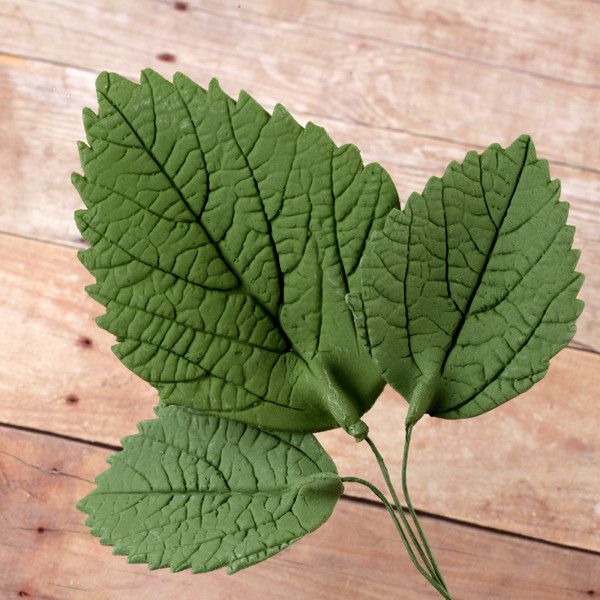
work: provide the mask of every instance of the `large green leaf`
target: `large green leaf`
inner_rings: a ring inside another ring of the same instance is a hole
[[[357,266],[369,233],[382,227],[384,217],[398,202],[394,186],[380,165],[363,166],[356,146],[336,147],[323,129],[310,123],[303,129],[281,105],[270,115],[243,91],[236,103],[213,80],[206,91],[179,73],[171,84],[147,69],[138,85],[114,74],[101,74],[97,82],[99,113],[83,111],[88,144],[79,144],[84,175],[73,174],[73,181],[88,209],[76,213],[77,226],[92,246],[79,256],[98,281],[88,292],[108,308],[98,322],[119,339],[114,349],[124,364],[158,389],[162,401],[274,429],[311,432],[341,425],[350,430],[383,388],[381,376],[356,336],[353,320],[343,298],[358,286]]]
[[[186,408],[173,406],[157,408],[158,419],[143,422],[138,425],[140,433],[123,440],[123,451],[108,458],[112,466],[97,478],[97,488],[79,503],[78,507],[89,515],[87,523],[103,544],[114,546],[114,553],[128,556],[128,561],[148,563],[151,569],[169,567],[176,572],[190,567],[193,572],[205,572],[227,565],[229,572],[234,572],[268,558],[321,525],[328,519],[343,489],[333,462],[311,434],[268,433],[242,423],[198,414]]]
[[[462,164],[451,163],[442,178],[431,178],[422,195],[413,193],[403,211],[393,210],[387,218],[383,231],[373,234],[360,267],[363,292],[349,297],[365,342],[387,381],[411,403],[411,420],[418,418],[423,411],[444,418],[472,417],[489,410],[523,392],[545,375],[551,358],[571,340],[583,305],[576,297],[584,276],[574,271],[579,253],[571,248],[575,228],[565,225],[569,205],[559,201],[560,184],[550,180],[547,161],[537,159],[532,141],[524,135],[505,150],[495,144],[480,155],[470,151]]]

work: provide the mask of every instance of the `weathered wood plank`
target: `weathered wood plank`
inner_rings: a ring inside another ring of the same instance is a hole
[[[0,56],[0,100],[4,109],[0,112],[0,136],[9,143],[0,145],[0,161],[7,168],[0,170],[0,184],[3,191],[0,215],[0,230],[38,238],[77,243],[81,240],[71,215],[81,204],[69,181],[69,173],[78,168],[75,140],[84,137],[80,114],[82,106],[95,106],[93,74],[74,69]],[[310,118],[325,126],[338,143],[354,142],[360,146],[366,161],[377,160],[388,169],[397,186],[403,200],[414,190],[422,189],[429,176],[441,173],[450,160],[461,159],[469,148],[463,145],[420,137],[407,133],[352,124],[308,114],[300,114],[299,120]],[[600,350],[600,271],[594,267],[600,260],[600,174],[552,164],[552,173],[563,181],[563,198],[571,202],[570,222],[577,226],[576,246],[583,251],[579,267],[587,276],[581,295],[587,306],[579,322],[576,344]]]
[[[0,175],[6,179],[8,200],[3,200],[5,210],[1,216],[1,227],[11,228],[9,217],[13,218],[15,232],[64,241],[80,239],[70,219],[63,218],[80,204],[68,180],[68,174],[79,166],[74,140],[85,138],[80,114],[83,106],[97,106],[94,88],[95,73],[0,54],[0,99],[4,106],[0,118],[0,129],[9,143],[0,148],[3,161],[9,168]],[[422,189],[430,175],[439,175],[451,160],[460,160],[467,150],[480,147],[447,141],[421,138],[410,133],[346,122],[311,113],[299,111],[295,114],[301,123],[312,120],[324,125],[338,143],[352,142],[358,144],[366,161],[381,162],[394,179],[401,198],[405,199],[412,191]],[[600,224],[600,174],[552,163],[552,173],[563,182],[563,197],[572,203],[572,214],[586,238],[597,239],[597,231]],[[256,97],[267,109],[272,109],[276,95]],[[40,185],[44,185],[46,202],[36,201]],[[46,212],[46,230],[39,215],[40,211]],[[175,69],[164,69],[160,70],[168,77]],[[32,223],[30,230],[18,231],[28,226],[28,220]],[[132,78],[139,79],[139,72],[132,72]],[[234,87],[228,91],[234,95],[239,90]],[[60,160],[61,168],[56,168],[55,160]]]
[[[600,380],[600,355],[567,349],[555,358],[548,377],[524,396],[478,419],[460,422],[425,419],[415,431],[410,473],[414,502],[425,511],[579,547],[600,550],[600,446],[596,418]],[[0,323],[0,421],[113,444],[134,431],[136,421],[151,417],[156,396],[151,388],[125,369],[108,349],[115,340],[92,321],[103,309],[84,294],[83,286],[92,280],[75,258],[74,249],[4,235],[0,237]],[[405,402],[388,389],[366,418],[396,480],[400,477],[401,431],[405,413]],[[364,444],[357,446],[345,433],[331,432],[320,436],[344,475],[360,475],[381,483],[376,464]],[[359,487],[351,493],[365,494]]]
[[[315,28],[326,32],[351,35],[359,38],[373,37],[394,46],[409,47],[422,52],[445,53],[457,60],[483,63],[493,68],[523,71],[540,78],[554,77],[585,86],[600,85],[600,75],[596,59],[600,54],[600,40],[586,19],[597,23],[600,19],[600,5],[577,2],[550,1],[525,4],[520,0],[491,3],[475,2],[471,0],[456,0],[450,4],[442,0],[429,0],[418,2],[391,0],[352,1],[338,0],[306,0],[284,3],[273,0],[265,0],[240,7],[238,3],[226,0],[196,1],[187,3],[190,10],[211,10],[232,18],[265,17],[276,22],[293,22],[307,29]],[[163,4],[173,6],[170,0],[160,0]],[[587,19],[580,18],[584,10]]]
[[[582,253],[580,267],[588,276],[582,295],[588,304],[577,335],[578,345],[600,349],[600,236],[600,148],[592,123],[600,122],[600,38],[596,33],[600,4],[591,2],[493,3],[458,0],[451,6],[438,0],[416,3],[364,0],[313,0],[243,3],[214,0],[176,4],[167,0],[126,3],[110,0],[79,3],[74,0],[13,0],[0,6],[0,113],[0,230],[61,242],[81,243],[70,214],[80,204],[68,183],[68,173],[78,165],[73,141],[81,136],[80,108],[93,104],[93,72],[108,67],[135,78],[142,67],[151,65],[167,75],[180,68],[203,84],[215,73],[233,96],[243,86],[268,108],[280,100],[298,117],[322,123],[338,142],[357,142],[367,160],[381,161],[392,175],[403,198],[467,149],[496,141],[506,143],[523,130],[533,134],[540,153],[554,160],[553,174],[561,178]],[[103,451],[43,436],[2,430],[1,442],[9,454],[0,456],[0,562],[12,568],[0,570],[0,594],[53,598],[121,598],[133,589],[162,597],[197,597],[198,589],[213,597],[279,597],[284,582],[292,597],[330,597],[346,590],[356,597],[432,597],[404,560],[383,511],[342,501],[332,524],[278,558],[277,568],[259,567],[230,579],[221,574],[199,580],[129,567],[84,532],[81,515],[68,508],[85,490],[72,488],[102,469]],[[416,430],[411,470],[414,501],[422,510],[600,551],[600,479],[594,465],[600,464],[600,442],[593,426],[600,373],[599,357],[568,349],[556,359],[547,379],[523,398],[473,422],[450,423],[427,420]],[[134,430],[135,421],[151,417],[156,394],[122,367],[108,349],[113,340],[91,322],[101,309],[81,292],[89,280],[69,249],[0,235],[0,420],[113,444]],[[576,598],[598,594],[598,557],[429,520],[425,524],[459,598]],[[367,419],[398,479],[404,402],[388,391]],[[321,436],[343,471],[380,481],[366,449],[336,431]],[[392,562],[402,568],[387,572]]]
[[[126,3],[110,0],[82,3],[72,0],[48,3],[32,0],[6,2],[0,24],[0,51],[98,70],[109,68],[134,76],[142,67],[160,65],[180,68],[201,82],[216,74],[220,76],[227,89],[236,90],[242,85],[253,93],[284,103],[291,109],[370,125],[411,131],[423,136],[435,136],[470,144],[486,145],[491,139],[505,144],[522,132],[532,133],[543,153],[550,159],[597,169],[600,162],[600,149],[590,124],[600,121],[600,86],[584,84],[552,76],[534,76],[519,66],[513,69],[497,68],[485,61],[459,60],[450,52],[430,52],[410,45],[393,45],[377,37],[381,23],[362,18],[362,34],[309,27],[296,20],[263,17],[237,3],[219,14],[217,6],[191,11],[177,11],[171,3],[140,2]],[[525,40],[549,24],[521,18],[526,8],[510,11],[513,21],[521,20],[520,35],[507,33],[510,24],[486,40],[497,54],[501,45],[513,45],[513,53],[526,56],[530,49]],[[596,72],[598,57],[595,44],[585,50],[578,45],[556,44],[547,44],[547,56],[562,54],[576,64],[580,52],[589,57],[582,68],[588,73]],[[555,20],[551,28],[585,30],[590,38],[594,36],[594,18],[579,19],[581,9],[574,8]],[[505,10],[500,2],[493,8],[486,3],[490,21]],[[455,27],[456,47],[470,34]],[[436,28],[421,24],[424,37],[434,37]],[[419,14],[435,15],[435,11],[418,12],[407,15],[419,21]],[[521,57],[519,65],[531,64]],[[439,12],[437,19],[444,19],[445,12]],[[537,70],[544,75],[544,62]],[[476,18],[467,30],[476,27]],[[232,19],[231,10],[240,16]],[[339,11],[341,21],[346,13]]]
[[[94,476],[107,467],[104,461],[108,451],[79,443],[3,428],[0,437],[0,563],[11,567],[0,570],[0,589],[5,598],[24,597],[64,600],[88,598],[119,599],[133,594],[140,598],[235,598],[258,599],[287,597],[297,599],[331,598],[349,595],[357,599],[401,598],[408,600],[434,597],[410,564],[384,510],[371,505],[341,500],[328,524],[279,555],[231,577],[222,571],[193,577],[189,572],[173,574],[166,570],[149,572],[144,565],[128,565],[123,557],[111,556],[111,550],[87,533],[83,515],[75,510],[74,503],[91,489]],[[566,600],[592,596],[600,590],[600,556],[551,546],[427,518],[423,521],[455,597],[462,600],[482,598],[544,600]]]

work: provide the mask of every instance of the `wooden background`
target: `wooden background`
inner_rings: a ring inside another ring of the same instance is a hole
[[[378,160],[391,173],[403,200],[451,161],[495,141],[506,144],[521,133],[531,133],[541,156],[548,158],[569,202],[586,282],[581,295],[587,304],[573,344],[555,359],[547,378],[524,396],[479,419],[457,423],[425,419],[416,430],[410,471],[413,496],[455,599],[553,600],[600,597],[600,76],[600,4],[591,0],[503,1],[283,0],[244,1],[2,0],[0,12],[0,598],[98,599],[145,598],[367,598],[422,599],[435,597],[409,564],[384,509],[352,486],[325,527],[269,561],[229,578],[223,572],[199,576],[130,566],[89,535],[73,503],[87,492],[121,437],[134,432],[137,420],[152,417],[155,392],[127,371],[110,352],[111,336],[94,325],[101,310],[82,290],[91,280],[74,256],[82,241],[71,218],[80,201],[69,183],[69,173],[78,167],[75,140],[82,137],[81,107],[95,107],[94,78],[105,68],[136,78],[149,65],[168,77],[180,69],[204,86],[214,74],[232,96],[243,87],[268,109],[280,100],[302,123],[310,119],[326,127],[337,143],[356,142],[367,161]],[[367,418],[372,434],[392,463],[394,477],[398,478],[405,402],[388,390]],[[381,482],[368,451],[337,432],[320,436],[344,475],[357,475]]]

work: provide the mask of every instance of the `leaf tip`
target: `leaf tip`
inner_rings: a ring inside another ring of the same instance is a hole
[[[84,166],[88,161],[88,156],[91,151],[91,147],[81,140],[77,140],[77,148],[81,165]]]
[[[89,134],[89,130],[97,123],[99,117],[92,109],[88,107],[84,107],[82,110],[82,118],[84,127],[86,134]],[[90,140],[89,135],[88,135],[88,144]]]
[[[88,495],[83,498],[81,498],[75,505],[76,509],[85,514],[89,514],[88,501],[89,495]]]
[[[310,120],[306,122],[305,130],[308,132],[314,132],[319,134],[323,133],[328,137],[330,136],[328,136],[323,128],[312,121]]]
[[[105,70],[98,74],[96,79],[95,86],[97,91],[105,93],[107,91],[110,84],[110,73]]]
[[[353,143],[346,143],[341,145],[337,149],[337,153],[341,155],[342,154],[348,153],[352,154],[360,159],[361,158],[360,149]],[[372,165],[378,166],[377,163],[370,163],[364,166],[365,170],[369,169]],[[359,165],[363,166],[362,159]]]
[[[96,280],[96,282],[88,285],[84,287],[87,294],[95,300],[98,300],[99,294],[101,286]],[[96,323],[98,323],[98,319],[105,315],[101,315],[100,317],[96,317]],[[85,249],[84,252],[88,249]]]
[[[77,226],[79,230],[83,235],[87,227],[87,223],[84,218],[85,214],[87,213],[87,209],[78,209],[74,211],[74,219]]]
[[[537,168],[541,171],[547,181],[554,187],[558,184],[560,190],[560,183],[558,180],[550,181],[550,173],[549,164],[548,160],[544,159],[538,159],[536,163]]]
[[[214,77],[210,79],[208,87],[208,91],[215,93],[215,92],[219,92],[223,93],[223,91],[219,81],[218,78]]]
[[[533,162],[537,160],[537,155],[535,145],[532,138],[529,134],[521,134],[515,141],[511,146],[519,144],[525,148],[527,153],[525,159],[526,157],[527,162]]]
[[[158,77],[162,78],[158,72],[153,69],[149,67],[145,67],[147,68],[143,68],[140,72],[140,82],[144,79],[150,79],[154,77]]]
[[[86,253],[88,249],[82,249],[78,251],[77,251],[76,255],[81,264],[82,264],[87,267],[86,261],[87,263],[86,257]]]
[[[73,171],[70,175],[70,181],[77,191],[81,191],[82,186],[85,181],[84,177],[79,173],[75,171]]]
[[[570,252],[572,257],[573,257],[573,262],[574,266],[576,266],[581,256],[581,250],[577,248],[571,248]],[[578,272],[577,273],[583,277],[585,276],[582,273]]]
[[[150,68],[143,68],[140,74],[140,83],[150,85],[155,84],[164,85],[162,84],[172,85],[161,74],[154,70]]]
[[[285,107],[280,103],[276,103],[273,110],[272,115],[274,117],[284,117],[290,114]]]
[[[173,82],[174,84],[187,82],[191,81],[184,73],[180,71],[176,71],[173,75]]]
[[[176,573],[183,571],[190,567],[189,561],[185,561],[178,564],[171,564],[170,567],[171,572]],[[160,566],[159,564],[155,564],[152,566],[149,565],[150,570],[154,570],[161,567]]]
[[[245,90],[244,89],[240,89],[236,100],[236,104],[238,103],[255,102],[253,97]]]

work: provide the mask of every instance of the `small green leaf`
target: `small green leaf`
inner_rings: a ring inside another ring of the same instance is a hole
[[[157,419],[139,423],[139,434],[123,439],[124,450],[108,458],[112,466],[97,478],[97,488],[78,504],[78,508],[89,515],[87,524],[104,545],[114,545],[114,553],[128,556],[129,562],[146,563],[153,569],[168,567],[175,571],[191,568],[193,572],[206,572],[227,565],[230,573],[255,564],[275,554],[321,525],[328,519],[344,488],[334,463],[311,434],[268,433],[238,422],[197,414],[186,408],[172,406],[157,408]]]
[[[442,178],[431,178],[422,194],[411,194],[404,211],[392,210],[382,231],[372,234],[359,270],[362,275],[362,292],[348,297],[361,336],[387,381],[411,403],[407,423],[414,422],[424,413],[446,418],[472,417],[489,410],[522,393],[545,375],[551,358],[572,339],[583,304],[576,298],[584,276],[574,271],[579,253],[572,249],[574,228],[566,225],[569,204],[559,201],[560,184],[550,180],[547,161],[537,159],[532,141],[524,135],[506,149],[494,144],[480,155],[470,151],[462,164],[451,163]]]
[[[139,86],[115,74],[101,74],[97,82],[99,113],[83,111],[88,144],[79,144],[84,175],[73,174],[73,181],[88,209],[76,212],[77,225],[92,247],[79,255],[98,282],[87,289],[108,311],[97,322],[118,338],[114,351],[126,366],[157,388],[162,401],[272,429],[312,432],[341,425],[350,430],[379,394],[384,382],[358,338],[344,296],[359,288],[357,269],[369,232],[382,228],[384,217],[399,201],[388,174],[377,164],[363,165],[356,146],[336,147],[323,129],[310,123],[303,129],[281,105],[270,115],[243,91],[236,102],[225,94],[214,79],[206,91],[179,73],[171,83],[146,69]]]

